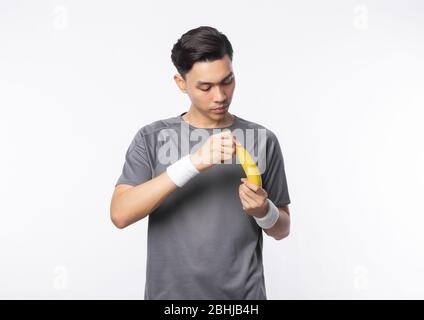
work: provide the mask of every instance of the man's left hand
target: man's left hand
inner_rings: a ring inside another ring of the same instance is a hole
[[[242,182],[239,187],[239,194],[243,209],[248,215],[256,217],[261,218],[266,215],[269,205],[267,200],[268,196],[267,192],[261,187],[248,181],[246,177],[241,179]]]

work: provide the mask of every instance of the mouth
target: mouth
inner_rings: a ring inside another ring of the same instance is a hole
[[[226,105],[223,106],[211,109],[213,110],[222,111],[227,109],[229,107]]]
[[[228,108],[228,106],[225,106],[221,107],[215,108],[211,110],[213,113],[217,113],[220,114],[225,113],[225,112]]]

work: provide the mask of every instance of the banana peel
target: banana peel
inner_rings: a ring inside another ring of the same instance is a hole
[[[256,185],[261,186],[262,186],[262,182],[261,175],[257,166],[255,162],[248,151],[239,143],[241,142],[236,141],[236,155],[246,175],[248,181]]]

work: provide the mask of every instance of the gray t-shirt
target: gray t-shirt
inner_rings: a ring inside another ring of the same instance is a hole
[[[266,299],[266,293],[262,259],[263,232],[254,219],[244,212],[239,196],[240,178],[246,177],[242,167],[234,155],[231,163],[220,163],[200,173],[170,195],[148,216],[147,261],[145,291],[144,299],[239,299]],[[199,129],[208,136],[199,134],[199,130],[182,119],[183,113],[177,116],[153,122],[141,128],[136,134],[127,151],[122,173],[116,184],[138,185],[163,173],[169,165],[186,154],[195,152],[211,134],[217,133],[225,129],[209,128]],[[290,203],[282,153],[277,137],[273,132],[258,124],[243,119],[234,115],[236,120],[228,128],[252,155],[261,171],[262,187],[267,191],[269,199],[277,206],[283,206]]]

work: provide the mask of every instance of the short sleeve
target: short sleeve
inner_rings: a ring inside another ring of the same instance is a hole
[[[125,158],[125,162],[123,166],[122,172],[115,185],[121,184],[138,185],[152,178],[152,172],[146,147],[144,138],[142,134],[139,130],[133,139],[130,145],[127,150]]]
[[[267,131],[268,138],[266,148],[267,152],[266,159],[266,167],[264,173],[262,174],[263,182],[263,187],[268,194],[268,198],[278,207],[281,207],[290,203],[290,199],[284,165],[284,161],[280,145],[278,139],[274,133],[268,130]]]

